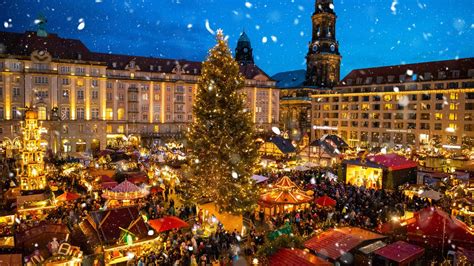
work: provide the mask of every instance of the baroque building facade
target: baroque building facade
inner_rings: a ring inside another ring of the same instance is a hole
[[[124,141],[137,142],[172,137],[182,137],[189,123],[193,121],[192,108],[201,66],[201,62],[92,52],[79,40],[62,38],[55,34],[47,34],[42,24],[38,32],[19,33],[0,32],[0,121],[0,140],[13,140],[20,134],[19,121],[23,119],[25,107],[32,104],[37,108],[39,119],[49,132],[47,141],[51,150],[55,153],[62,152],[82,152],[98,150]],[[279,117],[279,90],[275,89],[275,82],[249,59],[251,55],[241,62],[241,73],[246,77],[245,86],[242,92],[247,95],[247,106],[252,112],[257,131],[264,132],[277,125]],[[239,42],[238,47],[250,46],[250,40],[243,34],[246,43]]]

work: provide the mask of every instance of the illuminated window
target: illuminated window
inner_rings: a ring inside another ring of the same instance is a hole
[[[83,86],[84,84],[83,80],[82,79],[78,79],[77,81],[76,79],[76,85],[79,86]]]
[[[393,106],[392,104],[385,104],[384,106],[384,110],[392,110]]]
[[[443,116],[443,114],[441,113],[435,113],[435,119],[438,120],[442,120]]]
[[[124,127],[125,126],[121,125],[119,127],[118,125],[117,132],[120,133],[124,133]]]
[[[124,118],[125,113],[124,108],[118,108],[117,113],[117,119],[119,120],[123,120]]]
[[[38,119],[41,120],[46,120],[46,107],[38,107]]]
[[[450,129],[454,131],[455,130],[457,129],[457,124],[451,123],[450,122],[449,127]]]
[[[154,131],[155,133],[159,133],[159,125],[154,125]]]
[[[392,95],[384,95],[383,99],[385,100],[383,101],[391,101],[392,99]]]
[[[323,110],[328,111],[330,110],[330,105],[327,104],[323,106]]]
[[[459,96],[459,94],[457,93],[450,93],[450,99],[453,100],[457,100]]]
[[[107,125],[106,129],[106,133],[112,133],[112,125]]]
[[[112,120],[113,118],[113,109],[111,108],[107,108],[106,111],[106,120]]]
[[[458,110],[458,105],[454,103],[451,103],[450,106],[450,110]]]
[[[450,113],[449,116],[449,120],[452,121],[457,121],[457,114],[453,113]]]
[[[369,110],[369,104],[363,104],[362,106],[362,110],[366,111]]]

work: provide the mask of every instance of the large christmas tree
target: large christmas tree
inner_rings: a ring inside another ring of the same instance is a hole
[[[184,188],[186,197],[198,202],[203,199],[215,202],[219,210],[239,214],[255,207],[257,192],[254,182],[251,177],[258,161],[258,157],[250,111],[246,108],[243,94],[239,92],[244,86],[245,79],[240,73],[238,63],[233,59],[226,40],[221,30],[217,32],[217,44],[210,50],[207,60],[203,63],[201,76],[198,82],[198,88],[193,110],[195,120],[192,124],[188,133],[188,146],[190,150],[190,160],[186,184]]]

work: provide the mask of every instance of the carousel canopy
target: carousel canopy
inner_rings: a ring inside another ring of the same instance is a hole
[[[140,188],[131,182],[127,180],[124,181],[115,187],[110,191],[114,192],[118,192],[125,193],[137,192],[141,190]]]
[[[291,181],[289,177],[285,176],[274,184],[273,188],[269,191],[260,196],[260,201],[261,203],[273,205],[274,204],[288,204],[297,205],[310,202],[314,198],[311,196],[309,196],[302,190],[292,181]]]
[[[148,195],[149,191],[140,188],[127,180],[124,181],[112,189],[110,190],[106,190],[102,195],[102,197],[107,199],[122,200],[130,200],[142,198]]]
[[[433,207],[428,207],[414,214],[414,218],[408,222],[407,230],[408,240],[420,243],[427,243],[431,246],[439,248],[443,246],[443,244],[447,246],[453,244],[458,247],[472,248],[474,245],[474,230],[470,228],[464,223],[441,210],[441,209]]]

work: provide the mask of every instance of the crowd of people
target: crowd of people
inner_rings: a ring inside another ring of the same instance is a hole
[[[234,261],[238,260],[240,255],[248,255],[255,254],[261,245],[265,244],[267,234],[290,223],[294,233],[306,237],[311,236],[318,229],[325,229],[335,225],[342,226],[346,225],[361,227],[371,230],[375,230],[381,225],[396,217],[402,217],[407,210],[416,211],[432,204],[432,202],[414,196],[409,198],[400,190],[390,191],[365,188],[339,182],[328,175],[337,171],[332,168],[318,168],[306,171],[293,171],[285,172],[266,170],[259,173],[268,177],[267,184],[273,183],[285,175],[289,176],[292,181],[305,190],[313,190],[315,198],[325,195],[330,197],[336,201],[335,206],[327,207],[317,206],[313,201],[307,208],[296,211],[267,216],[263,212],[249,213],[243,215],[250,220],[249,231],[246,236],[241,236],[235,231],[225,231],[221,225],[208,237],[193,233],[190,229],[174,230],[162,233],[162,243],[144,253],[133,258],[130,263],[134,265],[229,265]],[[104,209],[107,200],[100,196],[100,192],[95,194],[90,192],[84,185],[69,176],[56,175],[53,179],[48,180],[58,186],[56,194],[67,190],[76,192],[82,196],[78,199],[60,204],[55,208],[48,211],[45,218],[31,217],[19,217],[20,221],[15,226],[15,230],[20,232],[38,224],[41,219],[53,223],[67,225],[71,232],[91,212]],[[199,216],[196,206],[174,202],[179,200],[171,186],[164,186],[164,192],[151,193],[145,197],[134,202],[141,214],[149,220],[171,215],[179,217],[183,220],[193,222],[191,218]],[[198,224],[200,219],[194,219]]]

